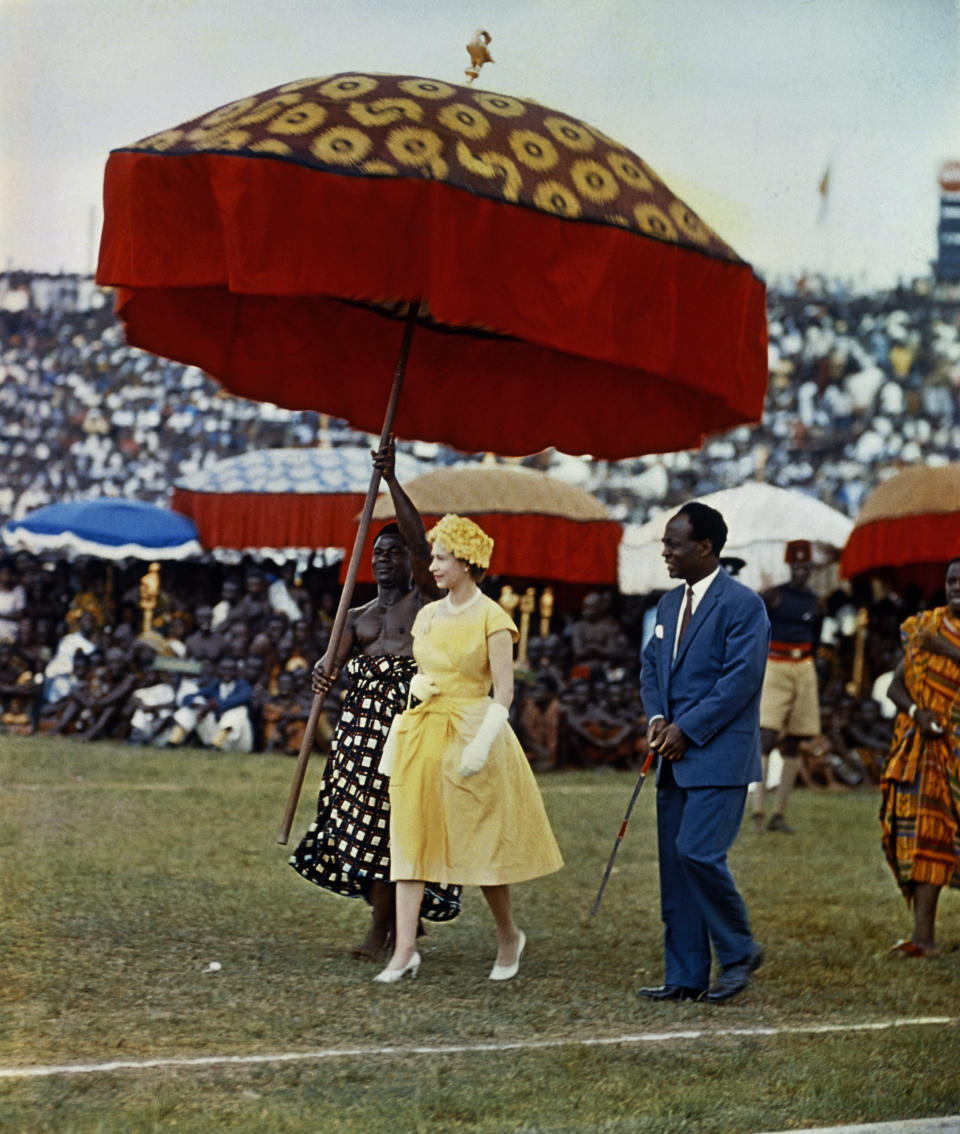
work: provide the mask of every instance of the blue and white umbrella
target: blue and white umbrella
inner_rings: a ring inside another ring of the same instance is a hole
[[[135,558],[147,560],[169,560],[202,553],[195,525],[189,518],[159,506],[143,502],[103,498],[45,505],[3,526],[3,537],[8,544],[36,553],[52,550],[68,550],[112,560]]]

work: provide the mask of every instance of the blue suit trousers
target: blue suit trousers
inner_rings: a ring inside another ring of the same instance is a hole
[[[664,924],[665,983],[706,990],[710,982],[711,946],[721,968],[738,963],[751,954],[753,943],[746,907],[727,865],[727,854],[738,833],[746,802],[747,786],[681,788],[676,784],[670,762],[661,761],[657,794],[657,816],[662,920]]]

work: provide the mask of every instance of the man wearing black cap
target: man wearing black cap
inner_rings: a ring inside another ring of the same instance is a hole
[[[812,543],[807,540],[793,540],[786,544],[785,560],[790,566],[790,581],[763,593],[771,624],[771,638],[760,709],[763,780],[753,787],[752,824],[761,831],[764,826],[765,787],[770,753],[778,745],[783,761],[781,777],[774,798],[774,811],[765,829],[786,834],[794,833],[785,818],[786,806],[793,789],[800,765],[799,746],[802,740],[818,735],[820,731],[819,701],[814,656],[819,637],[819,598],[808,585],[812,564]]]

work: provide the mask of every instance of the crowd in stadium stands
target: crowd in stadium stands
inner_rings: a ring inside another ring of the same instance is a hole
[[[0,727],[5,733],[50,733],[81,739],[115,738],[133,744],[192,744],[287,753],[298,752],[311,702],[309,672],[325,647],[338,592],[336,572],[321,564],[242,556],[163,564],[161,600],[146,634],[137,591],[146,565],[10,551],[0,570]],[[868,296],[796,280],[769,290],[770,384],[763,421],[708,441],[702,451],[607,463],[542,454],[529,462],[579,479],[623,522],[642,522],[654,511],[754,478],[805,491],[853,516],[876,482],[907,463],[947,463],[960,455],[960,341],[957,306],[942,304],[922,285]],[[86,278],[6,272],[0,278],[0,524],[51,501],[109,495],[167,504],[173,482],[216,461],[256,448],[372,441],[342,423],[227,396],[202,372],[127,347],[108,298]],[[635,767],[646,745],[638,676],[644,612],[655,598],[603,591],[577,597],[572,609],[556,609],[547,634],[529,639],[512,712],[531,761],[540,769],[590,765]],[[824,733],[805,751],[804,776],[809,785],[858,785],[875,781],[891,732],[890,705],[881,694],[895,661],[900,620],[930,598],[912,593],[875,602],[840,590],[828,600],[818,657]],[[857,605],[870,604],[870,625],[860,681],[851,684]],[[325,747],[338,710],[335,687],[321,717],[316,744]],[[417,445],[415,454],[447,464],[458,456],[442,447]]]
[[[641,523],[657,510],[760,476],[770,484],[804,490],[853,517],[876,481],[904,464],[950,462],[960,454],[960,336],[956,303],[945,305],[920,286],[858,296],[798,282],[769,289],[770,382],[763,422],[708,440],[702,451],[650,456],[615,463],[566,460],[555,454],[530,461],[578,478],[623,522]],[[172,483],[223,458],[256,448],[310,446],[323,434],[333,444],[366,439],[339,422],[227,396],[199,370],[153,357],[125,344],[109,298],[86,278],[0,273],[0,453],[6,466],[0,494],[0,523],[51,501],[103,494],[167,503]],[[441,446],[416,446],[417,456],[448,462],[457,456]]]
[[[0,561],[0,734],[50,734],[80,740],[117,740],[133,745],[192,746],[297,755],[313,701],[309,674],[326,647],[338,593],[335,570],[310,566],[296,575],[293,563],[247,557],[239,567],[208,560],[163,563],[159,596],[147,623],[140,599],[146,563],[32,554],[21,550]],[[639,659],[645,612],[653,600],[604,590],[585,593],[577,610],[557,613],[527,639],[516,673],[513,723],[536,770],[572,767],[636,768],[646,755],[645,722],[640,698]],[[826,604],[818,660],[824,731],[804,750],[803,777],[808,786],[859,786],[876,782],[891,735],[890,704],[883,695],[896,658],[898,625],[910,608],[904,600],[874,604],[859,688],[850,689],[857,621],[854,597],[840,591]],[[314,744],[326,751],[344,688],[337,684],[324,703]]]

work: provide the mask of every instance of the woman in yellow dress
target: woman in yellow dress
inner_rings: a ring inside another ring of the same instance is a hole
[[[507,613],[477,586],[489,563],[494,541],[469,519],[448,514],[429,533],[433,554],[430,571],[447,596],[420,609],[413,626],[413,652],[419,671],[411,683],[412,707],[395,718],[381,769],[390,775],[391,880],[397,883],[395,949],[389,965],[374,979],[385,984],[416,974],[421,960],[416,947],[417,919],[426,878],[441,884],[480,885],[496,924],[498,952],[490,980],[507,980],[516,975],[527,938],[514,922],[509,885],[551,873],[563,865],[533,774],[517,738],[506,721],[513,694],[513,645],[519,634]]]

